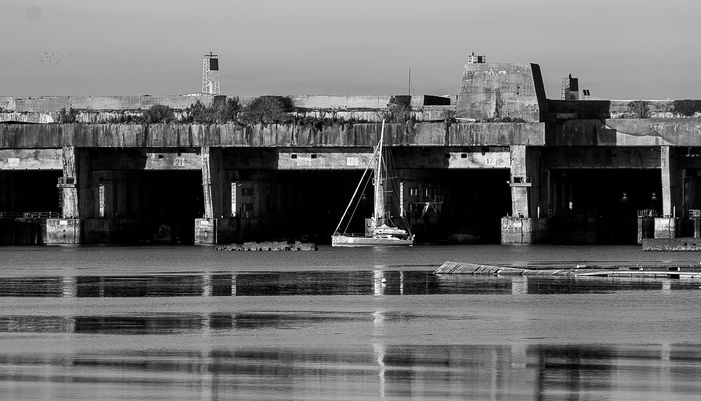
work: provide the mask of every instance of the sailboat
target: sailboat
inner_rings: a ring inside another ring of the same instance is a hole
[[[394,226],[385,210],[385,194],[389,191],[385,190],[386,178],[386,164],[383,165],[383,147],[385,123],[383,119],[381,133],[379,142],[368,165],[365,170],[356,189],[331,238],[333,247],[391,246],[412,246],[414,241],[414,236],[407,230]],[[366,219],[365,234],[351,234],[339,231],[350,209],[367,174],[372,166],[374,171],[374,205],[372,217]]]

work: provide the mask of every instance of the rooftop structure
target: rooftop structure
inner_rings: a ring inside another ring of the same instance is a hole
[[[202,72],[202,93],[206,94],[217,95],[221,94],[220,93],[219,66],[218,55],[214,54],[211,52],[203,56],[202,65],[203,65]]]

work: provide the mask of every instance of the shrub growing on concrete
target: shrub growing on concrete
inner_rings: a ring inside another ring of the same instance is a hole
[[[401,123],[409,121],[412,117],[411,108],[411,96],[392,96],[387,106],[389,111],[382,117],[389,122],[396,122]]]
[[[291,122],[289,113],[294,111],[294,105],[291,97],[273,96],[262,96],[254,99],[247,106],[243,108],[241,115],[241,121],[247,124],[255,124],[260,123],[265,124]]]
[[[225,98],[216,98],[213,104],[214,112],[214,116],[217,123],[224,123],[236,121],[241,110],[241,105],[238,97],[230,98]]]
[[[683,100],[673,100],[673,112],[685,116],[690,117],[694,116],[697,112],[701,112],[701,100],[681,99]]]
[[[175,116],[173,111],[170,107],[163,105],[153,105],[148,109],[144,111],[142,115],[142,119],[143,123],[149,124],[158,123],[167,123],[175,120]]]
[[[184,120],[187,122],[193,122],[201,124],[223,123],[234,122],[237,120],[241,107],[238,97],[232,98],[221,97],[215,97],[212,106],[206,106],[198,100],[186,110],[188,117]]]
[[[641,100],[636,100],[628,103],[628,108],[635,118],[639,118],[641,119],[650,117],[650,113],[649,102]]]
[[[79,113],[78,111],[72,108],[69,108],[68,111],[64,108],[59,109],[58,118],[58,122],[64,124],[77,122],[77,117]]]

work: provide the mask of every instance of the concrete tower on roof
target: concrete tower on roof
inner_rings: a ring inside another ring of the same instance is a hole
[[[488,120],[503,121],[522,120],[528,122],[537,122],[542,120],[542,113],[545,109],[546,99],[540,69],[538,64],[486,63],[486,56],[477,56],[471,54],[464,68],[457,105],[457,117],[468,118],[483,121]]]
[[[202,77],[202,88],[201,92],[207,94],[216,95],[220,95],[219,67],[218,60],[218,56],[210,51],[210,53],[203,56],[202,68],[203,72]]]

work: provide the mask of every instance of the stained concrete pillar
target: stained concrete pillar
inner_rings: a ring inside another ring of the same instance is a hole
[[[529,154],[531,159],[537,158],[538,152],[527,149],[525,145],[510,145],[510,178],[509,182],[511,193],[511,215],[503,217],[501,221],[501,244],[527,244],[535,242],[541,239],[545,231],[545,219],[535,218],[530,217],[529,197],[533,183],[533,176],[536,176],[536,182],[539,174],[537,170],[538,165],[534,159],[529,163]],[[534,167],[528,168],[531,163]]]
[[[527,174],[526,145],[512,145],[510,148],[510,179],[512,208],[511,212],[513,216],[529,218],[529,194],[530,178]]]
[[[62,158],[63,176],[57,185],[60,190],[61,201],[62,205],[62,218],[56,219],[47,219],[46,223],[47,227],[46,244],[70,245],[79,244],[81,241],[81,218],[78,185],[79,187],[80,158],[75,147],[63,147],[62,152]]]
[[[678,231],[678,223],[677,214],[682,212],[680,201],[681,197],[679,193],[682,184],[680,183],[681,176],[677,171],[672,149],[668,146],[660,146],[660,168],[662,188],[662,217],[655,218],[654,225],[654,238],[673,238],[677,237]]]
[[[233,220],[231,216],[230,207],[227,207],[226,200],[231,200],[230,185],[226,179],[226,175],[224,170],[222,149],[218,147],[203,146],[201,150],[202,166],[202,176],[204,211],[204,216],[195,220],[195,245],[212,245],[231,242],[233,235]]]

